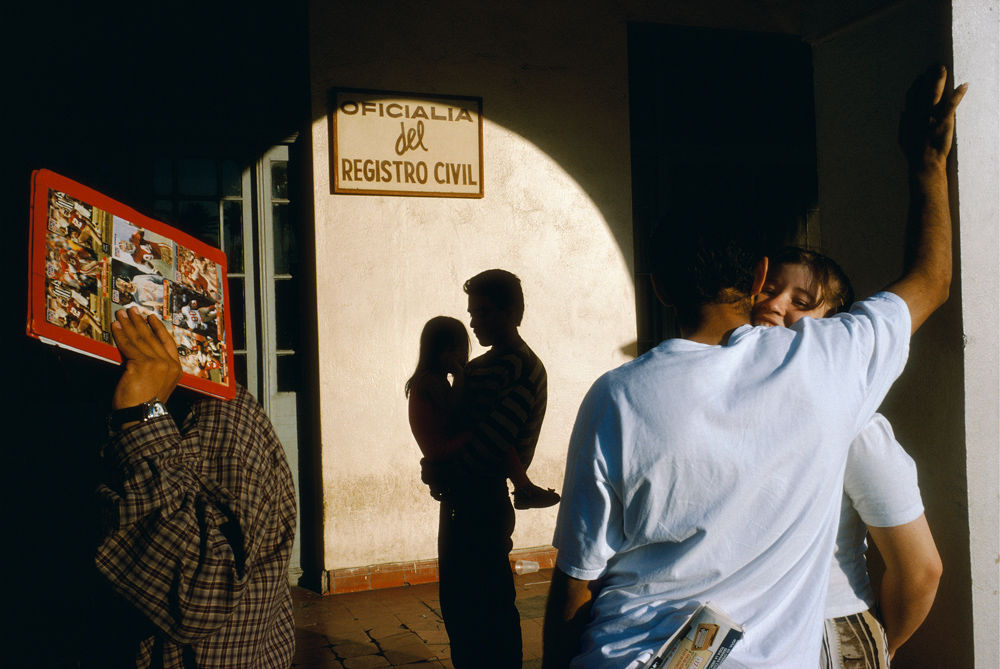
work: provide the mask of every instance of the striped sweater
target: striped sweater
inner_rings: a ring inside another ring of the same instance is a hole
[[[526,469],[533,457],[545,412],[547,399],[547,376],[543,363],[523,341],[516,349],[500,353],[491,351],[470,361],[465,368],[465,395],[464,410],[468,426],[473,436],[463,455],[464,463],[474,472],[486,475],[492,475],[504,470],[504,457],[509,449],[514,449]]]

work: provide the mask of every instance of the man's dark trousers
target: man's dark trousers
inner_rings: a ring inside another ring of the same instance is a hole
[[[514,511],[511,505],[505,478],[470,476],[457,486],[450,489],[441,504],[438,540],[440,604],[450,643],[452,664],[458,669],[473,668],[520,669],[522,657],[522,643],[519,615],[515,605],[515,590],[509,562],[514,524]]]

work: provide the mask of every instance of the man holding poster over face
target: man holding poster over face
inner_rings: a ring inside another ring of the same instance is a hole
[[[296,507],[291,472],[269,419],[246,389],[238,386],[234,400],[184,396],[189,391],[175,389],[181,373],[176,345],[160,319],[133,308],[118,310],[111,331],[124,360],[124,370],[114,392],[109,423],[110,438],[101,453],[105,474],[97,492],[102,506],[103,532],[94,562],[113,594],[112,613],[96,625],[103,629],[94,666],[271,668],[290,666],[294,650],[294,627],[287,570],[295,531]]]

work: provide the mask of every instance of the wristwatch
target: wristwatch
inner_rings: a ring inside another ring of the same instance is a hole
[[[110,432],[117,432],[124,424],[137,421],[144,423],[158,417],[169,416],[169,412],[164,404],[156,398],[152,400],[135,406],[120,409],[112,411],[108,418],[108,428]]]

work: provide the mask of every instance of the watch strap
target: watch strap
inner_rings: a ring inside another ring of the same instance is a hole
[[[108,418],[108,429],[113,432],[120,430],[124,424],[132,422],[141,422],[145,423],[154,418],[169,415],[165,405],[155,397],[152,401],[140,403],[141,404],[112,411]]]

